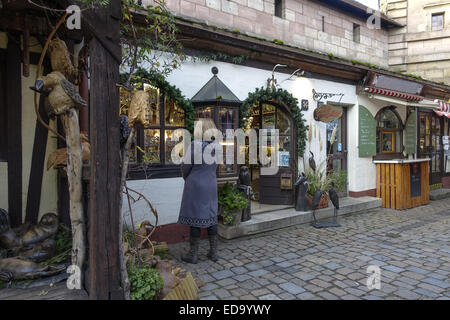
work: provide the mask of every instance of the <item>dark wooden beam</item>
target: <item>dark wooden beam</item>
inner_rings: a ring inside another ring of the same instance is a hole
[[[8,210],[11,226],[16,227],[22,223],[22,88],[21,84],[22,78],[21,60],[20,39],[20,34],[8,33],[8,41],[6,57],[6,72],[7,76],[6,89],[7,94],[6,97],[8,128]]]
[[[34,224],[38,222],[38,218],[40,206],[40,201],[41,197],[43,176],[45,164],[45,159],[48,135],[48,131],[37,119],[36,121],[31,166],[27,195],[26,212],[25,221]],[[40,96],[38,111],[42,120],[48,125],[49,123],[49,119],[46,111],[45,110],[45,95]],[[48,62],[44,67],[44,74],[51,72]]]
[[[88,291],[91,299],[124,299],[124,293],[121,287],[119,247],[121,243],[119,236],[119,226],[121,210],[119,206],[122,193],[120,178],[121,174],[121,169],[119,133],[119,91],[116,85],[119,81],[119,66],[120,62],[112,52],[120,52],[119,40],[120,28],[121,4],[119,0],[112,0],[107,8],[95,10],[94,21],[88,21],[92,24],[107,26],[110,37],[102,39],[109,42],[106,49],[98,37],[93,37],[89,43],[90,71],[90,140],[91,146],[90,193],[88,217],[89,221],[88,233],[89,243],[89,280]],[[106,35],[100,33],[99,38]]]

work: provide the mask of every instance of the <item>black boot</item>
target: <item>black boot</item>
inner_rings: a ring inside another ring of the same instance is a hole
[[[198,260],[198,254],[199,242],[200,238],[198,237],[192,237],[191,235],[190,240],[190,248],[189,252],[185,255],[181,257],[182,261],[189,263],[196,264],[197,264]]]
[[[215,262],[217,262],[219,258],[218,259],[217,252],[217,248],[218,236],[216,235],[208,235],[209,239],[210,246],[210,250],[207,256],[209,259]]]

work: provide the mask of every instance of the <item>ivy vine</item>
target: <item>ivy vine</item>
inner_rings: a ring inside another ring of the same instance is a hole
[[[148,83],[160,89],[161,93],[163,93],[168,100],[175,103],[185,111],[185,124],[186,128],[189,132],[193,133],[195,117],[195,113],[194,108],[190,100],[186,99],[178,88],[170,84],[162,74],[155,72],[148,71],[142,68],[137,68],[131,79],[131,83],[132,83],[138,86],[143,83]],[[128,76],[128,73],[121,73],[121,83],[125,82]]]
[[[249,116],[249,108],[262,102],[273,102],[282,105],[291,112],[296,127],[297,139],[297,148],[299,156],[303,156],[305,150],[306,140],[306,133],[309,127],[305,124],[306,120],[303,117],[299,107],[299,101],[287,91],[280,88],[276,90],[260,87],[262,88],[256,88],[255,92],[249,94],[247,98],[240,107],[239,117],[240,115],[240,126],[243,127],[245,120],[243,120]]]

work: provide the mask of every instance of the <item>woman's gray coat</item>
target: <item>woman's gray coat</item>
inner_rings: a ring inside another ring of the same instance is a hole
[[[194,164],[194,143],[202,155],[204,150],[209,145],[207,151],[211,149],[211,141],[193,141],[188,149],[185,159],[191,159],[190,163],[187,161],[181,165],[182,174],[185,181],[180,211],[178,223],[194,227],[206,228],[217,224],[218,205],[217,190],[217,181],[216,172],[217,164],[215,160],[213,164],[207,164],[208,160],[200,156],[198,159],[199,164]],[[214,157],[214,151],[211,156]]]

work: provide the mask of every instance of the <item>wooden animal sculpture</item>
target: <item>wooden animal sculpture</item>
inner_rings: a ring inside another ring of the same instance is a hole
[[[241,166],[240,168],[239,177],[239,181],[240,185],[250,186],[251,184],[250,178],[249,171],[248,167],[244,166]]]
[[[66,79],[76,79],[78,76],[78,70],[74,67],[70,58],[70,54],[64,41],[56,38],[51,41],[48,48],[49,49],[51,65],[53,71],[58,71],[65,75]]]
[[[129,126],[132,127],[136,126],[136,124],[141,124],[144,128],[149,126],[151,122],[152,112],[150,104],[150,95],[148,91],[142,90],[137,90],[133,95],[130,104],[128,112],[128,118]]]
[[[45,240],[56,234],[58,227],[58,219],[56,213],[46,213],[41,219],[37,225],[31,225],[33,226],[26,225],[13,229],[7,231],[0,234],[0,247],[6,249],[14,249],[14,250],[29,246],[30,245],[36,244]]]
[[[52,152],[49,156],[47,162],[47,170],[53,167],[55,169],[62,168],[67,166],[67,148],[61,148]],[[82,149],[82,160],[85,164],[89,163],[90,159],[90,143],[87,137],[84,133],[80,134]]]
[[[35,82],[35,86],[30,88],[42,94],[48,94],[48,100],[54,111],[54,115],[61,115],[68,112],[71,108],[79,108],[82,106],[87,106],[87,104],[79,94],[78,91],[74,85],[66,79],[62,73],[58,71],[54,71],[46,76],[41,77]]]
[[[313,211],[314,224],[318,223],[317,222],[316,215],[315,217],[315,212],[317,208],[318,207],[323,194],[322,190],[318,189],[314,195],[314,196],[312,200],[311,208]]]
[[[54,267],[55,266],[41,266],[36,263],[31,261],[27,261],[16,258],[7,258],[5,259],[0,259],[0,280],[6,281],[8,282],[12,280],[28,280],[54,275],[59,273],[66,269],[66,266],[63,265]]]
[[[1,233],[10,229],[9,219],[8,212],[5,210],[0,208],[0,233]]]
[[[309,159],[309,165],[311,169],[315,172],[317,168],[316,163],[314,159],[314,155],[313,152],[310,151],[311,155],[311,157]]]
[[[17,257],[18,258],[24,260],[32,261],[38,263],[46,261],[54,256],[56,252],[56,242],[53,238],[49,238],[33,247],[21,251]]]
[[[297,188],[296,209],[296,211],[308,211],[308,203],[307,192],[309,188],[309,184],[307,182],[307,178],[304,172],[299,177],[295,183],[294,186],[298,187]]]
[[[169,261],[167,260],[162,260],[157,263],[156,268],[160,273],[163,279],[164,286],[160,292],[158,296],[161,300],[163,298],[182,281],[172,273],[172,267]]]

